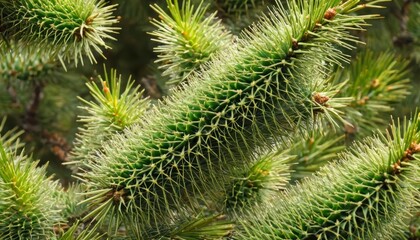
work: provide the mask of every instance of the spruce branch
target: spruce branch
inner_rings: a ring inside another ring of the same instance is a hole
[[[238,44],[217,55],[201,75],[192,77],[190,84],[153,109],[140,125],[135,125],[124,131],[124,135],[116,135],[103,146],[104,151],[98,154],[94,160],[89,161],[92,171],[81,174],[88,190],[86,202],[91,205],[92,212],[88,217],[95,216],[99,223],[109,216],[117,226],[124,222],[128,228],[140,228],[170,220],[169,213],[181,205],[195,202],[200,198],[210,199],[231,180],[230,176],[241,166],[252,164],[250,154],[254,149],[268,145],[306,123],[312,122],[314,115],[322,113],[330,119],[339,114],[335,108],[344,106],[343,101],[333,98],[337,87],[327,84],[325,74],[329,68],[327,63],[338,63],[348,58],[334,46],[352,47],[351,42],[358,42],[347,31],[355,28],[362,29],[366,20],[377,17],[376,15],[346,15],[357,7],[358,1],[349,1],[342,4],[338,1],[294,1],[288,3],[287,11],[280,5],[245,34]]]
[[[419,204],[418,193],[418,188],[420,165],[420,115],[416,113],[410,121],[405,120],[402,124],[398,121],[391,126],[391,130],[385,135],[380,133],[375,137],[369,138],[362,143],[356,143],[352,150],[342,155],[339,160],[322,169],[312,178],[306,180],[300,185],[291,188],[273,204],[269,211],[265,211],[260,215],[242,221],[243,231],[239,232],[238,239],[376,239],[377,235],[389,239],[390,233],[394,236],[402,235],[405,230],[403,220],[395,216],[408,215],[411,209]]]
[[[162,63],[159,67],[165,69],[162,75],[171,77],[167,84],[178,84],[184,81],[194,72],[199,72],[201,67],[205,67],[205,63],[211,59],[212,55],[226,48],[232,43],[230,34],[226,31],[221,23],[216,18],[216,13],[206,16],[207,7],[203,7],[203,1],[196,7],[192,4],[190,0],[185,1],[180,5],[178,0],[167,0],[167,4],[169,13],[167,13],[157,5],[150,6],[159,14],[160,21],[156,19],[152,19],[152,24],[158,28],[149,34],[156,38],[151,39],[161,44],[153,49],[158,55],[157,63]]]
[[[110,48],[105,42],[106,39],[115,39],[110,35],[115,33],[118,28],[110,26],[118,22],[112,15],[116,5],[107,6],[105,1],[101,0],[56,0],[52,1],[48,0],[15,0],[11,1],[7,0],[0,0],[0,6],[1,10],[0,14],[2,34],[8,39],[20,40],[30,45],[35,49],[43,49],[43,51],[48,52],[54,56],[58,56],[60,60],[74,60],[76,65],[80,60],[83,65],[83,57],[86,55],[91,62],[96,62],[94,52],[98,53],[104,57],[102,48]]]

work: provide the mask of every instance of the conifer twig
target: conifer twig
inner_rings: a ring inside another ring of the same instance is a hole
[[[312,178],[307,179],[300,185],[291,188],[269,207],[269,211],[263,210],[263,214],[250,217],[242,221],[243,231],[238,232],[238,239],[342,239],[403,239],[406,225],[403,221],[404,215],[409,216],[411,210],[420,203],[418,197],[419,191],[418,187],[420,166],[420,114],[416,113],[411,120],[407,121],[394,123],[387,135],[380,134],[355,145],[351,151],[341,155],[340,161],[335,162],[324,168]]]
[[[111,15],[117,5],[107,6],[105,0],[58,0],[54,1],[44,0],[0,0],[0,8],[2,9],[0,13],[0,28],[4,29],[3,34],[7,39],[17,40],[18,39],[30,45],[35,49],[42,49],[46,52],[58,57],[62,60],[74,60],[76,65],[80,60],[83,64],[83,57],[87,56],[91,62],[96,62],[94,52],[96,52],[104,57],[102,48],[110,48],[105,42],[106,39],[115,39],[110,35],[115,33],[118,28],[110,26],[117,23],[117,19]]]
[[[363,27],[366,19],[376,18],[376,15],[347,15],[359,1],[351,0],[340,5],[340,1],[290,1],[287,10],[280,5],[245,34],[239,42],[214,58],[205,71],[191,79],[190,84],[150,111],[140,126],[135,125],[125,130],[123,135],[116,135],[102,147],[104,151],[93,157],[90,167],[91,171],[81,175],[88,189],[86,203],[90,204],[92,211],[87,217],[95,217],[99,224],[109,218],[114,227],[124,223],[138,238],[147,237],[144,228],[172,222],[170,215],[176,215],[177,209],[186,204],[194,205],[200,199],[212,200],[225,183],[229,182],[233,171],[251,163],[253,150],[271,143],[281,136],[313,120],[314,115],[322,113],[330,120],[339,115],[337,108],[344,106],[344,100],[333,98],[337,91],[334,86],[328,84],[325,75],[329,68],[327,63],[339,63],[347,58],[334,44],[352,48],[351,42],[358,42],[355,38],[348,34],[348,30]]]

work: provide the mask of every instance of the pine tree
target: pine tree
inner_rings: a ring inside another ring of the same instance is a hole
[[[280,0],[213,0],[120,1],[88,0],[0,0],[0,112],[3,118],[0,127],[0,239],[280,239],[420,239],[420,112],[419,76],[420,2],[407,0],[307,0],[284,1]]]

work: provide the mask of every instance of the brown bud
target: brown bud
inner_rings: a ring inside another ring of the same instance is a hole
[[[337,13],[335,9],[334,8],[330,8],[325,12],[324,17],[324,18],[328,20],[332,20],[336,15]]]
[[[319,93],[315,93],[313,97],[314,101],[322,105],[323,105],[327,102],[329,101],[329,97]]]
[[[292,42],[292,48],[293,50],[297,50],[299,46],[299,44],[297,40],[295,39],[293,39]]]
[[[373,88],[377,88],[380,84],[380,83],[379,79],[374,79],[373,81],[372,79],[371,86]]]
[[[108,87],[106,82],[104,81],[102,82],[103,88],[103,92],[106,94],[110,93],[110,89]]]
[[[420,151],[420,143],[413,143],[415,142],[411,143],[410,148],[413,154],[414,153],[419,153]]]

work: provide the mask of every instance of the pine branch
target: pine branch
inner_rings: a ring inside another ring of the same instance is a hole
[[[207,216],[203,214],[199,214],[198,216],[193,217],[189,216],[182,220],[178,220],[177,224],[170,229],[168,234],[157,234],[156,239],[167,240],[186,240],[209,239],[224,239],[232,233],[234,226],[232,222],[226,220],[224,215],[213,215]]]
[[[212,55],[224,49],[233,42],[230,35],[216,18],[216,13],[205,16],[207,8],[203,6],[203,1],[196,9],[190,0],[184,2],[180,5],[177,0],[167,0],[169,14],[167,13],[157,5],[151,6],[159,16],[161,21],[154,19],[151,23],[159,29],[150,33],[160,45],[153,50],[158,54],[157,63],[163,63],[159,67],[165,69],[162,75],[171,77],[167,84],[178,84],[184,81],[194,72],[199,74],[200,68],[205,67],[205,63],[211,59]]]
[[[306,180],[303,184],[290,189],[274,203],[270,209],[262,214],[242,221],[243,231],[239,233],[238,239],[374,239],[378,236],[383,236],[387,240],[390,235],[397,236],[405,231],[403,222],[394,216],[409,215],[410,210],[419,203],[417,185],[419,180],[420,160],[420,114],[415,114],[412,120],[391,125],[391,131],[385,136],[380,134],[376,137],[367,139],[362,143],[356,144],[351,151],[341,156],[340,160],[322,169],[314,178]]]
[[[273,5],[277,1],[271,0],[246,0],[242,1],[234,0],[213,0],[212,9],[217,10],[218,17],[222,19],[222,22],[226,28],[230,30],[234,35],[240,35],[242,31],[250,26],[257,21],[261,17],[262,13],[266,14],[269,10],[268,6]],[[286,2],[283,0],[278,0],[278,2]]]
[[[121,76],[117,76],[116,70],[111,70],[109,75],[105,71],[104,80],[100,77],[102,89],[94,82],[90,82],[86,84],[95,101],[88,101],[80,98],[85,105],[80,108],[85,109],[88,115],[80,117],[80,122],[85,124],[78,134],[71,157],[72,161],[66,164],[73,164],[77,163],[79,167],[86,168],[85,162],[89,155],[94,154],[102,149],[102,145],[113,135],[132,125],[140,123],[140,120],[146,110],[149,106],[149,100],[142,97],[143,92],[139,92],[139,86],[134,88],[133,87],[134,82],[129,79],[125,87],[123,92],[121,92],[122,84]]]
[[[53,227],[61,224],[64,220],[61,216],[60,212],[63,203],[55,196],[61,190],[57,182],[46,177],[46,166],[39,168],[37,166],[38,162],[32,162],[30,158],[26,157],[17,147],[21,144],[14,139],[17,137],[7,133],[1,138],[0,145],[0,239],[47,239],[54,236]],[[5,140],[8,136],[12,138],[8,140]]]
[[[21,41],[10,41],[9,43],[0,45],[0,56],[2,60],[0,63],[0,81],[9,82],[21,80],[22,81],[44,83],[54,80],[55,73],[61,69],[54,60],[41,49],[33,49],[27,46],[27,44]]]
[[[290,178],[291,166],[290,162],[293,157],[284,152],[275,152],[258,157],[252,165],[245,171],[239,168],[238,172],[243,174],[236,176],[226,188],[225,211],[232,213],[232,212],[241,214],[244,209],[248,209],[254,206],[264,204],[270,199],[278,194],[278,192],[284,190]]]
[[[191,79],[190,85],[151,111],[140,126],[134,126],[104,145],[104,152],[91,162],[92,172],[83,174],[84,180],[89,189],[87,203],[91,204],[92,212],[88,217],[94,216],[100,223],[109,215],[117,226],[123,222],[136,229],[164,221],[171,221],[167,209],[176,209],[176,206],[195,202],[198,197],[209,197],[230,180],[229,175],[241,166],[250,164],[250,152],[254,149],[272,142],[275,138],[293,130],[303,122],[309,122],[316,113],[324,112],[327,117],[338,114],[333,108],[342,106],[342,102],[332,98],[335,93],[325,80],[326,62],[338,63],[347,58],[333,44],[349,47],[356,40],[346,32],[350,29],[363,28],[365,19],[375,18],[376,15],[353,16],[346,14],[360,8],[355,1],[348,1],[341,5],[339,1],[289,2],[287,13],[281,5],[275,9],[249,32],[238,43],[213,60],[202,74]],[[138,236],[146,237],[141,231]]]
[[[366,136],[376,129],[386,125],[384,118],[384,113],[388,113],[393,110],[392,106],[403,101],[410,91],[409,79],[407,77],[407,70],[408,62],[402,59],[396,59],[394,54],[388,52],[377,54],[368,50],[366,50],[359,55],[349,69],[338,73],[335,81],[342,82],[349,80],[340,93],[341,96],[347,96],[355,98],[350,106],[345,109],[346,120],[351,124],[344,125],[344,132],[352,136],[357,135],[360,137]]]
[[[78,232],[79,222],[77,222],[64,233],[56,239],[61,240],[102,240],[105,234],[102,234],[95,232],[95,229],[89,229],[89,231],[83,231],[80,233]]]
[[[104,57],[103,52],[101,48],[110,48],[105,42],[106,39],[114,39],[110,34],[115,33],[118,28],[110,26],[118,22],[111,15],[115,8],[115,5],[107,6],[105,1],[89,0],[56,0],[52,1],[48,0],[16,0],[12,1],[6,0],[0,0],[0,6],[1,10],[0,14],[2,34],[8,39],[18,39],[29,44],[35,49],[43,49],[44,52],[48,52],[54,56],[58,56],[62,60],[74,60],[76,65],[80,59],[83,65],[83,57],[87,56],[91,62],[96,62],[95,58],[94,51]]]
[[[369,50],[365,49],[357,55],[356,59],[351,63],[349,67],[343,70],[339,69],[334,76],[336,84],[344,84],[344,88],[341,88],[339,96],[353,97],[353,99],[350,105],[344,108],[346,123],[344,124],[343,131],[346,135],[348,141],[355,137],[360,138],[369,134],[373,131],[379,129],[384,129],[388,121],[384,119],[386,114],[393,110],[393,106],[403,101],[410,91],[409,81],[407,78],[407,61],[400,59],[395,59],[395,55],[388,52],[379,54],[373,52]],[[290,154],[297,156],[296,162],[292,166],[292,177],[295,181],[309,176],[330,160],[334,159],[340,151],[344,149],[347,143],[343,141],[343,136],[341,132],[330,131],[330,126],[322,126],[318,129],[313,129],[309,136],[303,138],[299,137],[290,145],[291,150]]]
[[[340,135],[324,126],[321,126],[310,131],[305,137],[296,137],[291,144],[287,144],[284,148],[289,148],[290,150],[289,154],[296,156],[289,161],[291,172],[291,183],[295,183],[303,179],[311,176],[329,162],[337,157],[338,153],[339,153],[346,148],[343,144],[344,135]]]
[[[261,4],[262,0],[246,0],[242,1],[236,0],[217,0],[216,3],[220,8],[225,10],[227,13],[240,12],[244,11],[246,12],[251,8],[255,7],[256,4]]]

